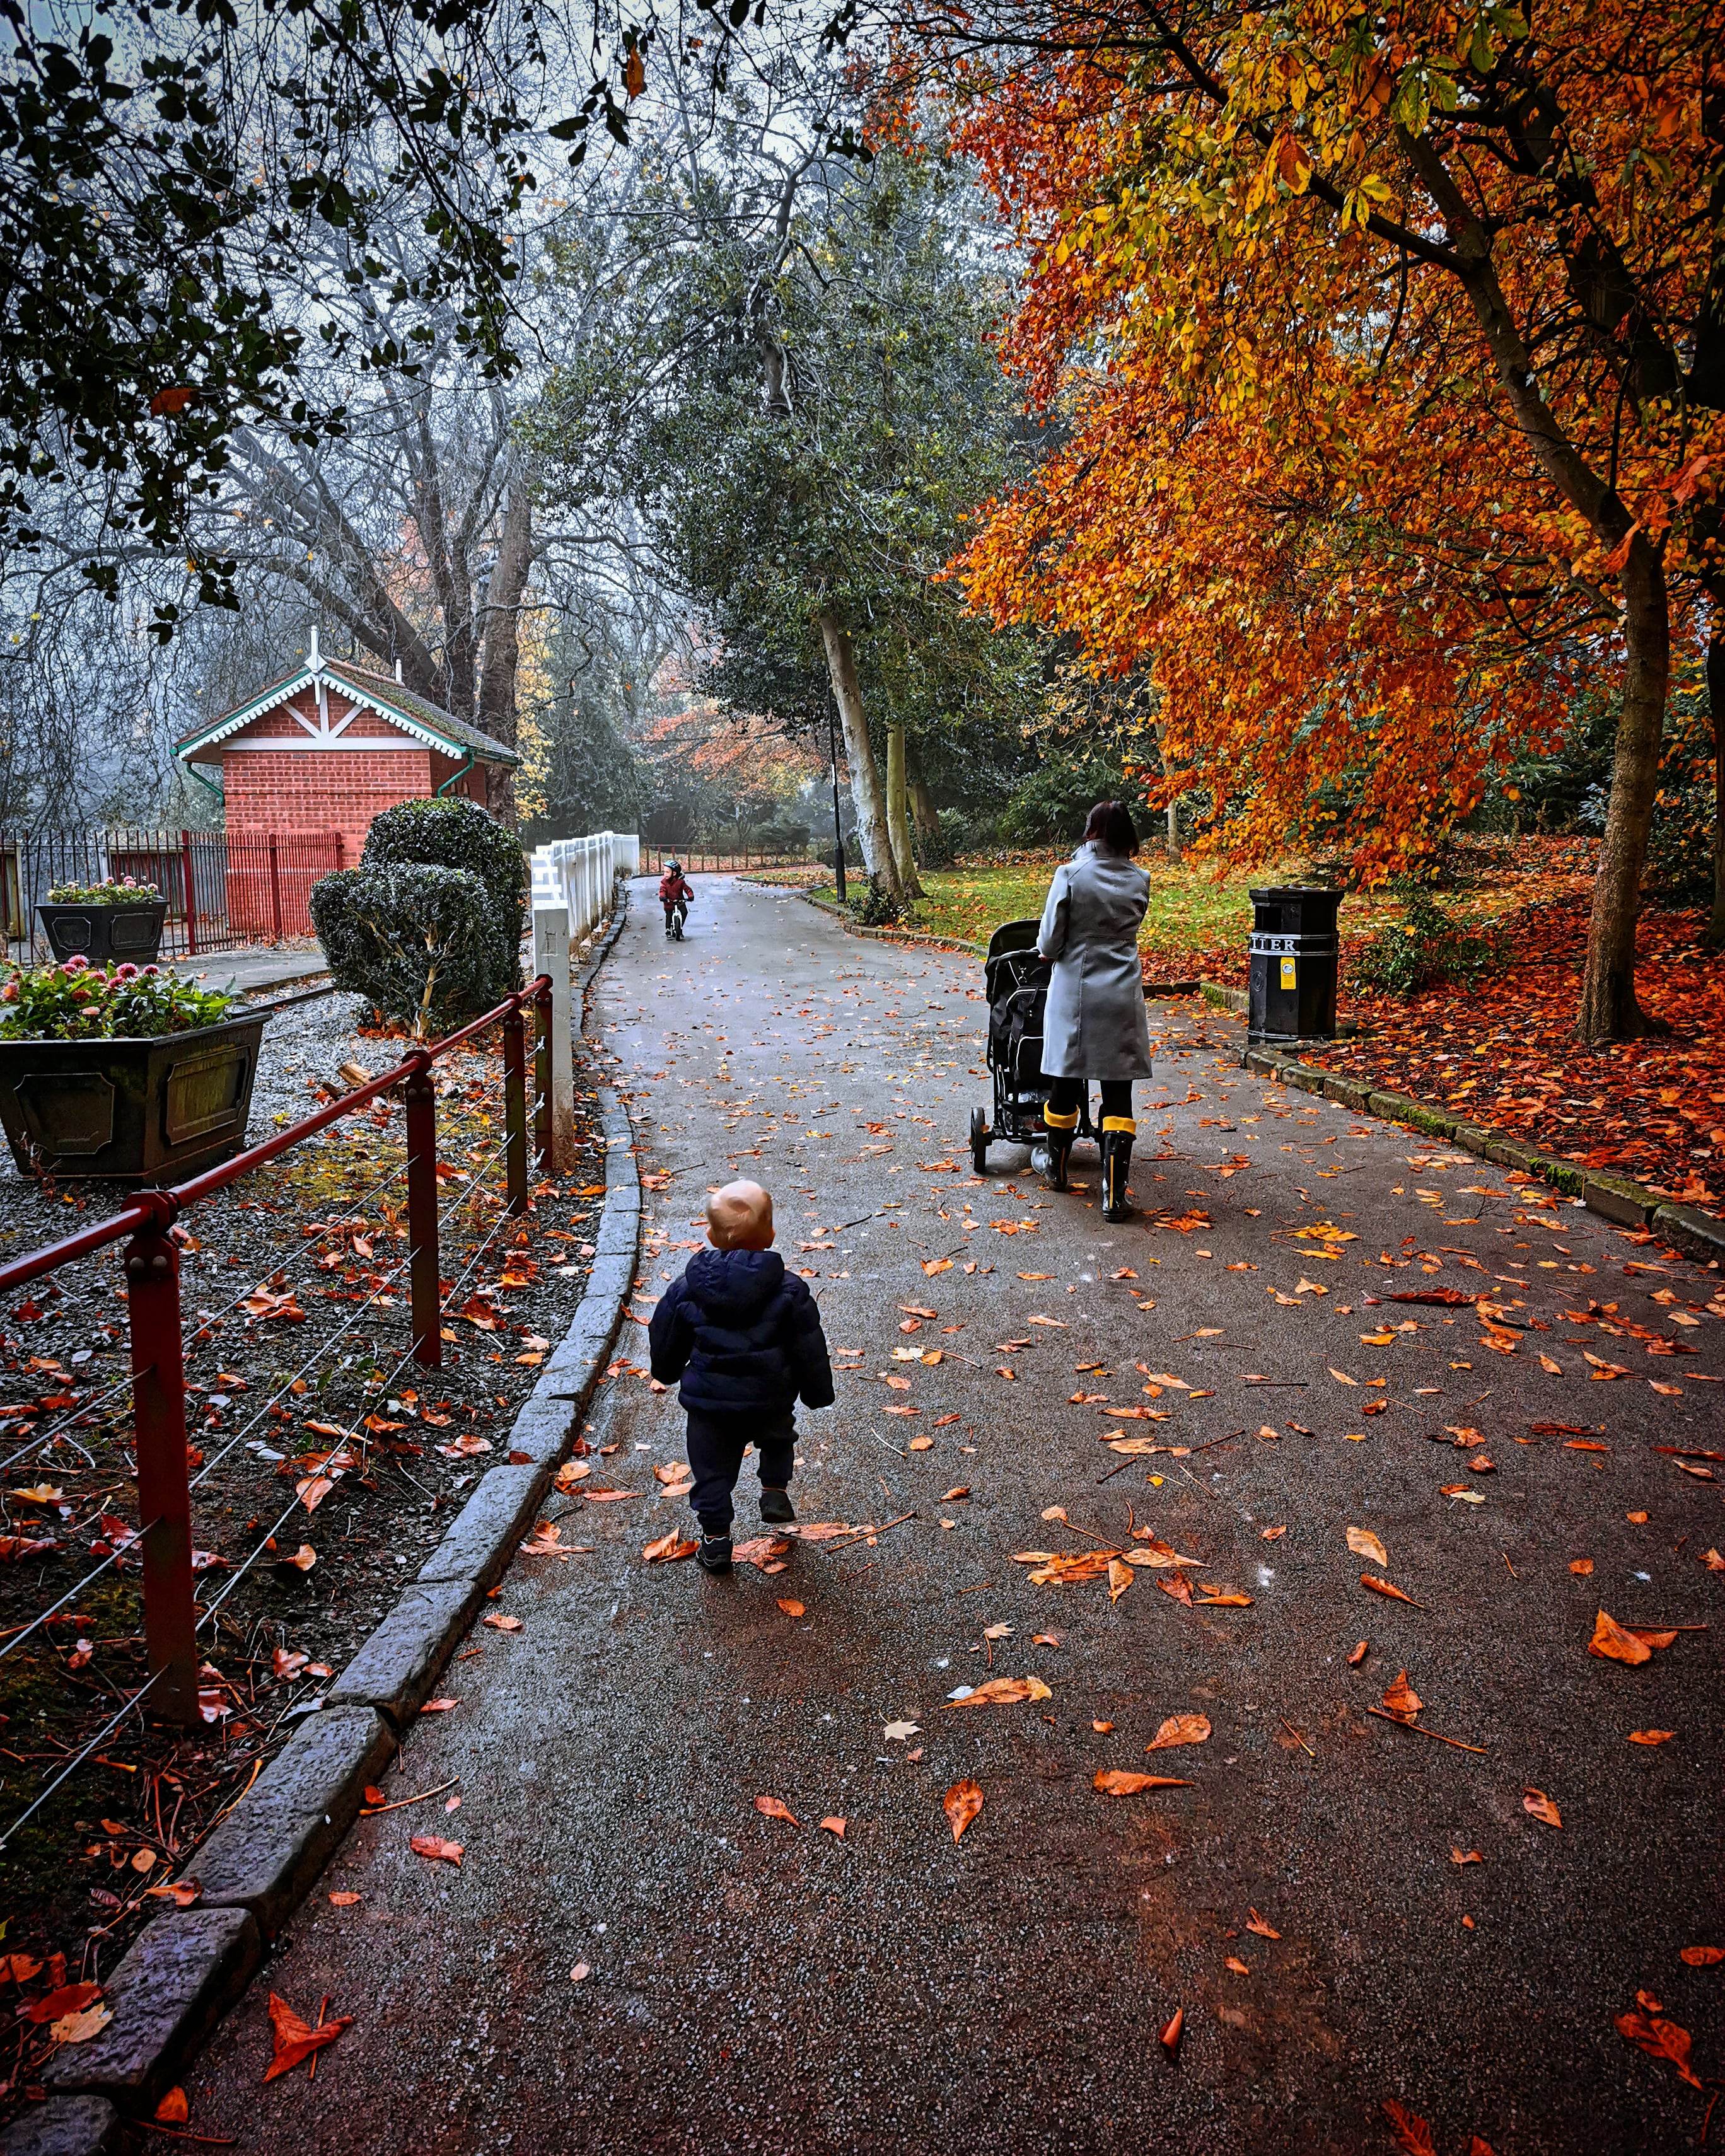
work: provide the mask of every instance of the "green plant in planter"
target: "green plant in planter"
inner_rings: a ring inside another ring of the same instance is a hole
[[[0,1039],[136,1039],[194,1030],[219,1024],[228,1015],[236,998],[227,993],[207,990],[155,967],[122,963],[104,971],[76,955],[61,963],[35,968],[13,968],[0,988]]]
[[[466,872],[479,879],[495,923],[495,965],[488,1001],[494,1004],[521,986],[519,948],[526,927],[530,883],[526,862],[517,839],[473,801],[458,798],[411,799],[381,813],[370,825],[360,863],[364,869],[410,864]]]
[[[82,885],[74,882],[58,884],[49,889],[47,903],[57,905],[96,906],[154,905],[161,901],[162,894],[156,886],[128,877],[118,880],[109,879],[95,885]]]
[[[385,1014],[406,1023],[421,1040],[486,1010],[511,991],[512,982],[500,983],[499,923],[484,883],[470,870],[411,863],[367,865],[325,876],[310,891],[310,911],[336,987],[364,995]]]

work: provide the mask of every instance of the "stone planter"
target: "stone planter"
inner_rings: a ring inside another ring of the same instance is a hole
[[[39,904],[36,909],[55,959],[62,960],[81,954],[94,966],[129,962],[141,965],[155,962],[159,952],[167,909],[166,899],[135,904]]]
[[[154,1184],[181,1180],[233,1154],[244,1142],[259,1050],[268,1013],[232,1019],[212,1026],[154,1038],[0,1040],[0,1119],[21,1173],[102,1178]]]

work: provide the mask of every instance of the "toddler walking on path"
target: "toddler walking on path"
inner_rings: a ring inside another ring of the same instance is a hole
[[[649,1324],[651,1374],[664,1384],[680,1382],[680,1399],[687,1416],[687,1451],[695,1484],[690,1500],[702,1533],[697,1562],[710,1573],[726,1571],[732,1563],[732,1496],[746,1447],[753,1442],[759,1458],[762,1521],[770,1525],[790,1524],[796,1517],[788,1496],[794,1452],[793,1407],[799,1398],[808,1408],[829,1407],[835,1400],[829,1359],[817,1307],[808,1287],[775,1251],[772,1199],[757,1183],[737,1180],[712,1194],[706,1209],[710,1250],[699,1251],[659,1301]]]

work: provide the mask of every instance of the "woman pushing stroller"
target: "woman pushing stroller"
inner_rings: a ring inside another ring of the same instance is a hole
[[[1133,860],[1140,843],[1129,814],[1119,802],[1106,802],[1092,808],[1078,850],[1055,874],[1040,926],[1037,951],[1052,967],[1045,1006],[1041,1064],[1050,1090],[1042,1113],[1046,1133],[1033,1162],[1053,1190],[1067,1188],[1067,1162],[1089,1081],[1100,1081],[1103,1217],[1117,1223],[1132,1215],[1127,1185],[1136,1127],[1132,1110],[1132,1082],[1153,1075],[1137,935],[1148,902],[1149,877]]]

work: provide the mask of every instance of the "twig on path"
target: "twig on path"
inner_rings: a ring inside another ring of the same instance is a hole
[[[1195,1456],[1214,1448],[1235,1440],[1247,1434],[1243,1429],[1212,1440],[1191,1450],[1188,1456]]]
[[[903,1449],[892,1446],[890,1442],[871,1430],[870,1435],[886,1449],[902,1459],[906,1456]]]
[[[1099,1486],[1130,1466],[1133,1464],[1133,1459],[1129,1457],[1121,1460],[1098,1478],[1096,1486]]]
[[[173,2128],[147,2120],[136,2120],[132,2123],[148,2132],[167,2138],[209,2146],[238,2146],[236,2137],[214,2136]]]
[[[1240,1382],[1256,1389],[1308,1389],[1308,1381],[1278,1381],[1250,1374],[1242,1374]]]
[[[1317,1756],[1315,1751],[1303,1737],[1284,1716],[1280,1718],[1282,1724],[1315,1761]]]
[[[362,1806],[362,1816],[374,1816],[382,1813],[414,1805],[434,1796],[444,1794],[460,1779],[459,1774],[435,1788],[406,1799],[395,1800],[380,1804]]]
[[[991,1587],[994,1583],[985,1580],[964,1589],[958,1591],[961,1597],[977,1592],[983,1591]]]
[[[1377,1707],[1368,1707],[1366,1711],[1372,1715],[1401,1727],[1466,1752],[1487,1757],[1486,1748],[1475,1746],[1428,1728]]]
[[[877,1536],[917,1516],[913,1509],[878,1526],[869,1526],[857,1529],[843,1542],[837,1540],[817,1546],[835,1552],[869,1536]]]
[[[325,1994],[321,2001],[316,2028],[319,2030],[324,2025],[327,2008],[331,2001],[331,1994]],[[310,2061],[308,2069],[308,2082],[315,2080],[319,2053],[314,2050]]]

